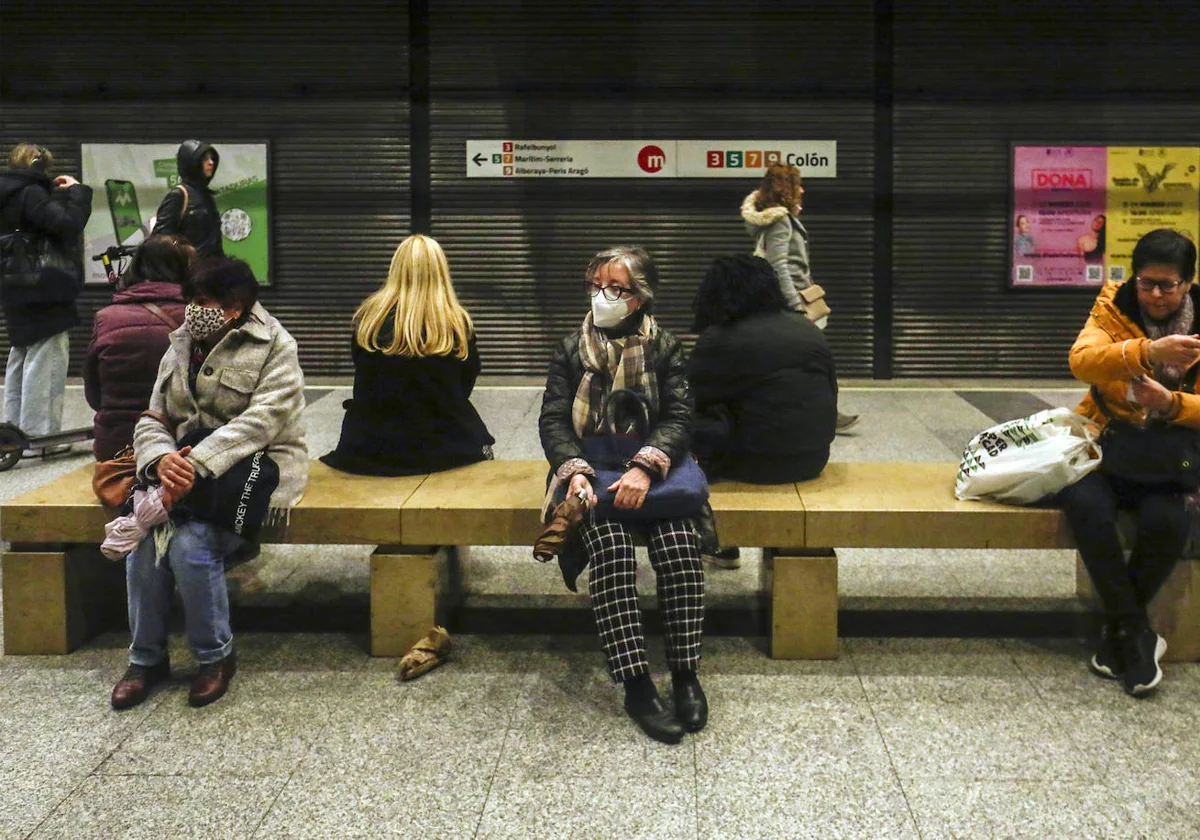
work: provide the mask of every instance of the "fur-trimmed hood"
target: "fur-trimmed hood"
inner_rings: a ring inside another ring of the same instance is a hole
[[[748,226],[761,227],[772,224],[782,219],[788,218],[789,214],[787,208],[777,205],[760,210],[756,208],[757,190],[747,196],[741,205],[741,216]]]

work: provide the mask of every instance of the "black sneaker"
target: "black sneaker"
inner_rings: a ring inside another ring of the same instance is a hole
[[[1120,636],[1120,646],[1126,669],[1122,675],[1125,691],[1132,696],[1144,696],[1153,691],[1162,679],[1162,672],[1158,662],[1167,650],[1166,640],[1147,627],[1142,628],[1123,631]]]
[[[1089,661],[1089,669],[1098,676],[1109,679],[1120,679],[1124,671],[1124,663],[1117,637],[1116,628],[1106,623],[1102,627],[1097,649]]]

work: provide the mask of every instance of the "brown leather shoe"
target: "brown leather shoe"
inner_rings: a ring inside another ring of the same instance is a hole
[[[170,664],[168,660],[157,665],[149,666],[130,664],[120,681],[114,686],[111,696],[112,709],[123,710],[135,707],[145,701],[153,687],[169,678],[170,672]]]
[[[236,653],[230,653],[226,658],[214,663],[202,665],[190,686],[188,701],[190,706],[200,708],[218,700],[225,694],[236,671]]]

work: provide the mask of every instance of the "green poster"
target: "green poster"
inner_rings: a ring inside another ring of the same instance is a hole
[[[151,234],[158,206],[169,191],[180,183],[174,156],[179,144],[83,144],[82,149],[82,181],[94,188],[93,212],[84,232],[86,253],[89,257],[117,244],[132,248]],[[268,144],[213,144],[220,156],[218,170],[210,185],[220,218],[224,253],[247,261],[262,285],[271,284],[268,170]],[[88,282],[105,282],[102,265],[86,259]]]

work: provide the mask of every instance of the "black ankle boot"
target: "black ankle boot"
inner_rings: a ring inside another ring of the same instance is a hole
[[[675,744],[682,740],[684,733],[684,728],[664,706],[658,693],[648,675],[641,675],[625,682],[625,709],[630,718],[651,738],[664,743]]]
[[[707,722],[708,714],[708,706],[705,694],[694,671],[676,672],[672,673],[673,694],[676,717],[686,731],[695,733],[703,729]]]

